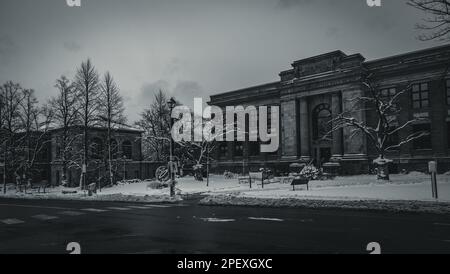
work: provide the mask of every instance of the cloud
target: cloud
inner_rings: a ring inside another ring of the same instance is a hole
[[[63,47],[67,50],[73,52],[77,52],[81,50],[82,49],[81,44],[80,46],[77,42],[73,41],[66,41],[65,43],[64,41]]]
[[[194,97],[202,98],[205,106],[207,101],[209,101],[209,95],[197,81],[181,80],[173,82],[174,83],[162,79],[151,83],[147,83],[142,86],[138,95],[138,96],[126,98],[126,102],[130,107],[134,113],[129,113],[131,116],[131,120],[135,119],[137,115],[150,106],[154,99],[155,94],[160,90],[165,94],[167,98],[173,97],[181,103],[193,109]]]
[[[326,37],[335,38],[337,38],[339,35],[339,28],[335,27],[329,27],[326,31]]]
[[[296,6],[302,6],[306,4],[309,4],[313,2],[312,0],[278,0],[277,6],[281,8],[290,8]]]
[[[0,65],[5,65],[10,64],[11,61],[13,57],[11,56],[18,50],[17,46],[14,42],[11,37],[7,35],[2,35],[4,36],[0,36]]]
[[[172,95],[174,97],[179,101],[185,105],[186,105],[192,108],[193,106],[194,98],[202,98],[204,103],[209,100],[209,96],[204,90],[198,82],[192,81],[179,81],[173,90]]]

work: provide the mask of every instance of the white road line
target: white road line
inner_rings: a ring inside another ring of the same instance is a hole
[[[450,226],[450,223],[434,223],[434,225],[439,226]]]
[[[264,221],[270,221],[277,222],[281,222],[285,221],[283,219],[273,218],[256,217],[255,217],[249,217],[247,218],[251,220]]]
[[[3,219],[5,220],[0,220],[0,222],[1,222],[7,225],[11,225],[20,224],[24,223],[24,221],[17,219]]]
[[[58,213],[62,215],[73,216],[78,216],[83,215],[86,213],[75,211],[63,211]]]
[[[45,220],[43,221],[56,219],[60,218],[56,216],[51,216],[43,214],[41,214],[37,215],[31,217],[39,220]]]
[[[130,208],[124,207],[106,207],[109,209],[113,210],[126,211],[130,210]]]
[[[150,207],[140,206],[128,206],[128,208],[135,209],[147,209]]]
[[[144,205],[142,206],[151,208],[153,207],[156,208],[168,208],[172,206],[164,205],[152,205],[146,204],[148,205]]]
[[[236,220],[234,219],[227,219],[211,218],[199,218],[202,220],[206,222],[233,222]]]
[[[0,204],[1,207],[7,206],[10,207],[16,207],[33,208],[51,209],[67,210],[69,210],[72,208],[58,207],[40,206],[29,205],[11,204]]]
[[[99,212],[97,213],[103,212],[107,212],[108,210],[101,209],[89,208],[85,208],[87,209],[82,209],[83,211],[94,212]]]

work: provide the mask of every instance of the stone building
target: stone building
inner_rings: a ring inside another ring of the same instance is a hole
[[[430,135],[403,146],[388,156],[395,161],[392,167],[394,172],[404,169],[409,170],[426,170],[428,160],[438,160],[440,172],[450,170],[450,44],[381,59],[368,61],[360,54],[347,55],[341,51],[336,51],[293,62],[291,69],[281,72],[279,81],[211,96],[209,104],[222,107],[240,105],[245,106],[250,105],[259,106],[263,105],[280,107],[280,147],[277,153],[261,154],[258,149],[259,145],[251,142],[235,142],[221,143],[217,156],[216,168],[220,170],[232,170],[240,172],[261,167],[270,167],[280,172],[286,172],[290,164],[312,162],[319,166],[329,163],[340,167],[341,172],[345,174],[366,173],[370,171],[372,160],[377,157],[363,134],[352,136],[349,128],[336,131],[327,139],[322,138],[330,125],[329,121],[336,115],[353,108],[354,98],[367,95],[363,83],[367,75],[372,75],[373,82],[384,95],[391,96],[410,85],[408,92],[399,97],[399,103],[403,111],[396,118],[400,124],[419,116],[424,120],[407,128],[395,137],[401,139],[416,131],[429,131]],[[354,117],[373,124],[376,117],[368,110],[361,109],[353,113]]]
[[[111,144],[112,150],[112,168],[115,181],[125,179],[146,179],[153,178],[156,169],[159,163],[144,161],[142,153],[142,143],[141,139],[142,131],[129,127],[121,127],[114,130]],[[35,181],[47,181],[53,185],[58,185],[62,182],[63,172],[63,149],[61,142],[62,128],[57,128],[49,131],[47,141],[45,146],[41,153],[40,160],[38,164],[39,169],[38,173],[34,178]],[[107,129],[100,127],[91,127],[88,132],[89,140],[89,159],[87,169],[87,174],[88,182],[93,182],[101,178],[107,180],[108,173],[107,150]],[[71,186],[78,186],[82,172],[81,159],[83,148],[83,127],[79,126],[75,126],[70,129],[70,135],[74,137],[69,153],[71,161],[68,162],[67,167],[66,178]]]

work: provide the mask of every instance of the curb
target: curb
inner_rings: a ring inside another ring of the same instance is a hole
[[[450,214],[450,203],[446,202],[420,201],[399,200],[395,201],[379,200],[337,200],[295,199],[291,198],[285,199],[279,199],[244,197],[238,197],[223,195],[218,196],[212,196],[202,199],[199,203],[200,205],[229,206],[260,207],[285,208],[325,209],[340,209],[364,211],[379,211],[405,213],[421,213],[444,214]]]
[[[38,200],[77,201],[100,202],[116,202],[139,203],[177,203],[183,200],[182,198],[178,196],[174,198],[170,198],[169,196],[137,196],[133,195],[113,194],[108,195],[90,196],[57,196],[53,195],[45,196],[38,196],[14,195],[0,196],[1,199],[7,199]]]

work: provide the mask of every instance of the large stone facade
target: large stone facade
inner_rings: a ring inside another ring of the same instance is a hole
[[[400,132],[398,138],[404,138],[417,128],[430,130],[430,143],[427,147],[428,140],[420,140],[403,146],[388,156],[394,160],[393,170],[426,170],[428,160],[438,160],[440,171],[448,171],[450,167],[450,76],[449,72],[450,56],[450,46],[442,46],[367,62],[361,54],[347,55],[340,50],[294,62],[291,69],[280,73],[280,81],[212,96],[209,104],[223,107],[237,105],[273,105],[280,106],[281,144],[278,152],[274,154],[249,155],[248,150],[249,142],[245,142],[242,155],[235,155],[236,143],[222,144],[222,148],[218,151],[216,167],[218,171],[227,170],[242,171],[264,167],[271,167],[281,173],[287,172],[289,164],[312,162],[320,167],[329,162],[341,167],[341,172],[347,174],[366,173],[370,171],[372,160],[377,157],[364,134],[355,134],[350,127],[335,131],[328,138],[323,138],[331,119],[342,112],[347,112],[360,121],[371,124],[375,123],[375,115],[363,107],[354,105],[359,103],[355,98],[368,95],[363,80],[369,75],[379,90],[390,90],[394,93],[399,92],[407,87],[413,87],[399,98],[402,111],[396,118],[400,124],[417,117],[425,117],[419,125],[415,124]]]

